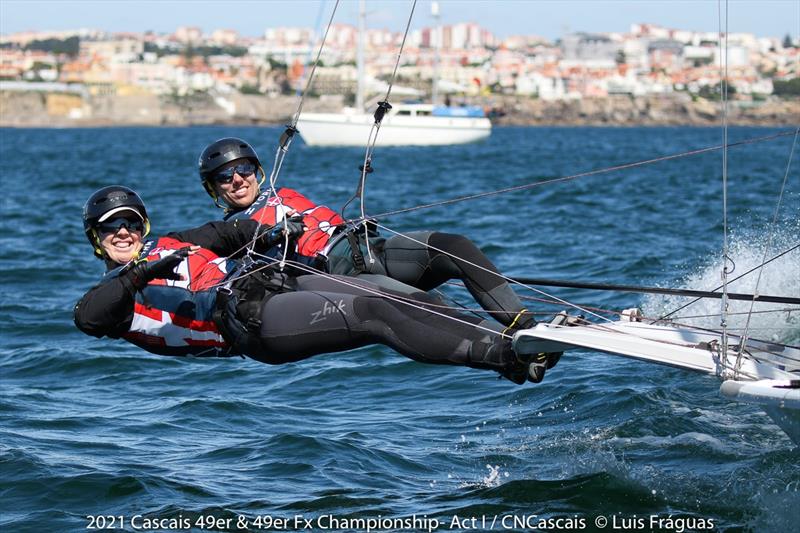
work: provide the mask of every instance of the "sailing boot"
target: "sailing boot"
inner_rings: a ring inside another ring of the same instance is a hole
[[[529,366],[528,371],[529,375],[528,379],[534,383],[539,383],[544,379],[545,371],[550,368],[549,363],[549,353],[540,353],[529,356]]]
[[[498,338],[491,343],[479,342],[473,343],[469,351],[469,359],[467,365],[473,368],[489,369],[497,372],[502,376],[516,384],[521,385],[525,383],[527,379],[527,366],[519,363],[511,347],[511,343],[508,339]]]
[[[563,352],[554,352],[552,353],[543,353],[532,356],[530,360],[530,376],[529,380],[535,383],[541,382],[544,376],[544,370],[553,368],[559,360]],[[536,326],[538,322],[527,309],[521,309],[517,314],[510,325],[503,330],[503,333],[512,334],[520,330],[530,329]],[[543,365],[541,361],[542,357],[546,357],[546,363]]]
[[[511,341],[507,339],[497,339],[497,341],[488,346],[482,343],[485,349],[476,351],[483,352],[476,354],[471,351],[468,366],[475,368],[482,368],[495,370],[503,377],[519,385],[524,384],[527,380],[537,384],[543,380],[546,367],[546,359],[533,363],[530,357],[519,357],[512,349]]]

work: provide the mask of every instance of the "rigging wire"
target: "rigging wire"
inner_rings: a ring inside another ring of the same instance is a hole
[[[451,309],[445,305],[425,303],[415,299],[385,292],[354,281],[347,281],[351,278],[346,276],[334,275],[300,262],[289,260],[290,265],[301,271],[335,281],[343,285],[353,288],[393,301],[449,319],[453,321],[467,325],[510,340],[513,336],[498,330],[478,324],[435,310],[434,308]],[[252,272],[265,269],[278,264],[276,260],[263,255],[259,258],[265,263]]]
[[[392,108],[389,99],[396,77],[399,65],[415,10],[417,0],[413,0],[403,37],[398,52],[393,72],[389,80],[387,91],[383,101],[378,102],[374,117],[374,122],[370,130],[363,162],[360,168],[361,174],[358,187],[355,194],[344,205],[341,211],[343,219],[345,210],[349,204],[355,197],[359,198],[360,213],[362,222],[367,220],[365,203],[366,185],[367,175],[373,172],[372,162],[374,150],[381,124],[386,112]],[[370,265],[375,261],[370,248],[369,239],[369,227],[365,223],[363,227],[365,245]]]
[[[388,294],[380,290],[371,288],[355,281],[349,281],[349,277],[333,275],[300,262],[290,261],[292,266],[304,272],[321,276],[346,286],[359,289],[370,294],[383,298],[457,322],[508,339],[513,339],[513,336],[493,328],[470,322],[434,309],[451,310],[455,308],[446,305],[420,302],[415,299],[398,295]],[[583,324],[589,328],[613,331],[620,334],[647,339],[632,332],[621,332],[617,330],[607,328],[604,324],[592,323]],[[262,256],[263,265],[253,271],[266,269],[277,264],[277,261],[266,256]],[[771,351],[762,348],[763,352],[789,361],[796,362],[800,360]],[[682,326],[704,332],[717,333],[716,331],[686,324]],[[697,347],[689,344],[660,340],[655,342],[690,347]],[[742,373],[755,379],[757,377]],[[754,356],[754,360],[759,361]]]
[[[633,168],[646,165],[720,150],[724,148],[721,144],[709,147],[702,148],[654,158],[607,167],[556,178],[478,193],[420,205],[388,211],[375,215],[369,215],[374,219],[379,219],[391,216],[465,201],[536,188],[540,186],[569,181],[580,178]],[[791,130],[760,137],[729,143],[726,147],[734,147],[764,142],[795,134],[795,130]]]
[[[723,140],[722,163],[723,222],[722,277],[721,320],[721,329],[720,374],[723,379],[727,377],[727,357],[728,349],[727,321],[728,303],[727,288],[728,264],[730,260],[728,238],[727,203],[727,153],[728,135],[727,112],[727,99],[728,25],[728,1],[725,0],[725,12],[724,55],[723,51],[723,42],[721,0],[717,1],[718,10],[720,62],[720,94],[722,113],[722,128]]]
[[[795,245],[764,262],[758,265],[730,280],[729,283],[732,283],[757,270],[762,267],[799,248],[800,248],[800,243]],[[664,320],[668,318],[672,315],[701,300],[701,297],[698,297],[660,317],[659,320]],[[719,285],[709,292],[714,292],[720,290],[723,285]]]
[[[743,351],[746,341],[754,306],[758,293],[759,286],[763,272],[763,265],[771,247],[784,194],[793,159],[793,156],[800,128],[798,128],[792,143],[786,170],[778,198],[767,241],[765,245],[762,261],[762,268],[759,268],[758,274],[753,292],[754,297],[751,301],[749,311],[739,345],[739,355]],[[740,362],[737,358],[737,370]]]
[[[409,235],[401,233],[377,222],[376,227],[397,235],[448,256],[461,262],[501,278],[513,284],[518,285],[536,293],[552,298],[562,304],[585,312],[602,320],[609,321],[609,319],[598,314],[594,313],[589,310],[545,292],[530,285],[521,282],[515,279],[457,256],[451,253],[414,238]]]
[[[336,0],[324,34],[319,46],[315,60],[303,91],[295,113],[280,138],[269,179],[269,186],[264,205],[269,205],[272,198],[278,198],[276,210],[282,206],[282,200],[277,192],[276,183],[282,167],[283,161],[295,134],[298,132],[297,125],[309,89],[313,81],[320,58],[340,0]],[[285,264],[289,248],[288,231],[286,231],[283,256],[281,265]],[[248,247],[247,257],[250,257],[255,251],[256,238],[254,238]],[[263,223],[263,210],[257,220],[259,229]],[[286,219],[284,215],[283,221],[286,228]]]

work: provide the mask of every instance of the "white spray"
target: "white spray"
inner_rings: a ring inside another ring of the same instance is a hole
[[[800,306],[786,304],[755,302],[750,323],[748,337],[790,344],[800,344]],[[800,247],[795,249],[764,266],[758,290],[759,294],[766,295],[800,297]],[[732,280],[762,263],[766,234],[748,234],[734,235],[730,243],[730,255],[736,266],[728,280]],[[719,329],[719,300],[702,299],[670,316],[678,322],[711,329]],[[693,272],[676,282],[664,284],[673,287],[678,286],[689,289],[710,290],[720,286],[721,258],[717,257],[713,262],[701,265]],[[652,317],[662,316],[688,303],[690,298],[676,296],[648,295],[641,306],[645,316]],[[768,259],[799,244],[800,220],[780,229],[773,236],[772,251]],[[729,305],[729,331],[734,334],[741,333],[745,326],[750,305],[750,301],[730,300]],[[755,288],[759,270],[755,270],[749,274],[728,284],[728,292],[751,294]]]

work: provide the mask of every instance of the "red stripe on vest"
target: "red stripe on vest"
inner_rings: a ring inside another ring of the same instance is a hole
[[[162,311],[159,309],[148,307],[138,302],[134,302],[134,311],[135,313],[157,321],[161,321],[162,317]]]
[[[303,215],[303,223],[307,228],[306,233],[297,240],[297,250],[300,255],[308,257],[315,257],[328,243],[330,236],[326,230],[332,226],[336,226],[345,223],[344,219],[335,211],[325,206],[318,206],[297,191],[287,188],[282,188],[277,191],[278,198],[271,197],[264,206],[258,209],[249,217],[266,225],[274,225],[277,221],[277,213],[276,206],[280,204]],[[321,224],[323,229],[319,229]]]
[[[197,320],[177,315],[173,313],[169,313],[171,320],[171,322],[177,326],[189,329],[195,331],[220,333],[214,322],[210,321]]]

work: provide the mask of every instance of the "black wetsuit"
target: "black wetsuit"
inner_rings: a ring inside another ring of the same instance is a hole
[[[424,291],[429,291],[450,280],[461,280],[478,303],[496,320],[506,326],[531,327],[535,322],[530,315],[519,315],[524,308],[519,298],[493,264],[472,241],[461,235],[432,231],[419,231],[408,233],[408,237],[397,235],[385,238],[372,231],[369,240],[371,254],[367,253],[363,228],[347,228],[339,215],[325,206],[318,206],[300,193],[291,189],[281,188],[276,197],[263,192],[248,209],[227,211],[225,220],[247,219],[258,220],[266,224],[274,224],[282,219],[284,211],[300,213],[307,231],[298,241],[289,258],[332,274],[363,277],[378,274]],[[377,278],[372,280],[391,288],[393,282]],[[272,250],[272,256],[281,256],[281,250]],[[370,255],[376,260],[370,263]]]
[[[373,275],[370,280],[332,275],[306,275],[293,277],[276,273],[244,281],[233,292],[239,296],[229,304],[230,313],[222,319],[224,336],[233,339],[234,346],[247,355],[264,363],[277,364],[301,360],[321,353],[348,350],[372,344],[383,344],[419,362],[461,365],[502,371],[513,358],[510,342],[496,333],[501,329],[497,323],[452,311],[437,297],[378,275]],[[230,326],[238,327],[243,336],[237,341],[237,333],[229,331]],[[263,293],[258,289],[268,287]]]
[[[226,353],[242,353],[265,363],[278,364],[300,360],[317,354],[347,350],[375,343],[386,345],[415,360],[428,363],[451,364],[490,369],[506,374],[517,362],[508,340],[495,333],[500,325],[438,307],[442,303],[433,296],[379,275],[369,275],[381,285],[366,280],[341,276],[308,275],[295,277],[271,272],[267,269],[235,281],[217,299],[218,311],[213,318],[229,347]],[[135,311],[130,283],[124,283],[123,275],[111,278],[90,290],[75,308],[75,323],[83,331],[97,337],[106,336],[118,338],[126,334]],[[185,242],[208,246],[222,235],[226,240],[226,248],[235,249],[248,241],[249,236],[231,223],[218,223],[172,235]],[[180,308],[184,302],[186,291],[165,291],[166,297],[181,301],[163,302],[166,308]],[[157,345],[148,347],[150,352],[161,353]],[[196,255],[184,261],[203,259]],[[195,263],[194,268],[202,270],[203,266]],[[193,322],[183,327],[193,328]]]
[[[369,278],[373,273],[385,276],[424,291],[433,290],[449,280],[460,279],[475,299],[495,320],[509,326],[524,308],[519,298],[486,255],[469,239],[461,235],[432,231],[417,231],[385,238],[379,237],[370,237],[370,250],[375,262],[370,262],[362,231],[358,231],[360,248],[359,254],[363,259],[363,268],[356,265],[353,257],[351,240],[341,238],[330,250],[326,271],[336,274]],[[519,320],[515,326],[531,327],[534,321],[528,316]]]

